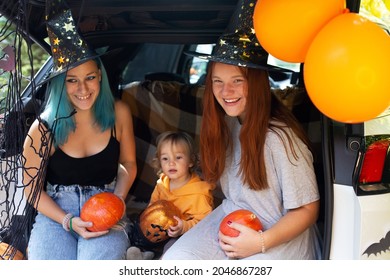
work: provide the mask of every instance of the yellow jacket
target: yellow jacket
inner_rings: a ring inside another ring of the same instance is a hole
[[[213,196],[212,194],[213,186],[202,180],[195,172],[188,183],[177,189],[171,191],[169,187],[170,179],[164,174],[161,175],[157,182],[154,191],[152,192],[149,205],[158,200],[165,200],[170,201],[181,210],[184,217],[183,220],[183,233],[187,231],[207,215],[213,210]]]

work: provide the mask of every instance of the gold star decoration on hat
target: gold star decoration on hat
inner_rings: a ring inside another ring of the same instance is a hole
[[[47,0],[46,7],[46,24],[48,35],[50,41],[52,52],[54,67],[51,77],[63,72],[82,63],[83,62],[98,56],[87,44],[85,40],[83,40],[76,27],[74,19],[68,6],[64,0]]]

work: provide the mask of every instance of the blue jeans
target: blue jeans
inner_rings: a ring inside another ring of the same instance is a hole
[[[129,221],[126,217],[121,220],[105,235],[95,238],[85,239],[74,232],[68,232],[63,229],[62,225],[56,222],[42,214],[38,213],[35,220],[28,245],[28,259],[35,260],[104,260],[126,259],[126,250],[130,245],[127,233]],[[72,213],[75,216],[80,216],[80,210],[85,202],[94,194],[105,191],[113,191],[113,184],[102,187],[88,187],[76,185],[67,186],[59,185],[53,185],[47,184],[47,194],[66,212]]]

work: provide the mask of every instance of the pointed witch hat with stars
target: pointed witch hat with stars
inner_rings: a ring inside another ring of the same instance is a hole
[[[73,17],[70,8],[64,0],[46,0],[46,25],[51,47],[53,60],[53,69],[48,79],[52,78],[91,59],[93,59],[101,55],[95,52],[79,34]]]
[[[196,52],[187,52],[186,55],[195,56],[201,59],[225,63],[243,67],[260,68],[267,70],[279,70],[286,71],[286,70],[267,64],[268,54],[260,44],[255,34],[255,30],[253,26],[253,14],[257,0],[240,0],[237,4],[235,11],[231,18],[228,26],[223,35],[220,36],[216,45],[213,50],[212,54],[204,54]]]

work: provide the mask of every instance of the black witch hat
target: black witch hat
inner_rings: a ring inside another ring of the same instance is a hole
[[[228,26],[223,35],[220,36],[212,54],[205,54],[194,52],[187,52],[188,55],[195,56],[202,59],[240,66],[245,67],[260,68],[268,70],[282,70],[267,63],[269,53],[266,52],[260,44],[255,34],[255,30],[253,24],[253,16],[254,10],[257,0],[240,0],[237,5],[235,12],[232,16]]]
[[[95,58],[99,56],[93,49],[89,47],[87,43],[78,32],[75,22],[70,9],[64,0],[46,0],[46,25],[51,47],[54,66],[53,70],[48,79],[52,78],[91,59]]]

